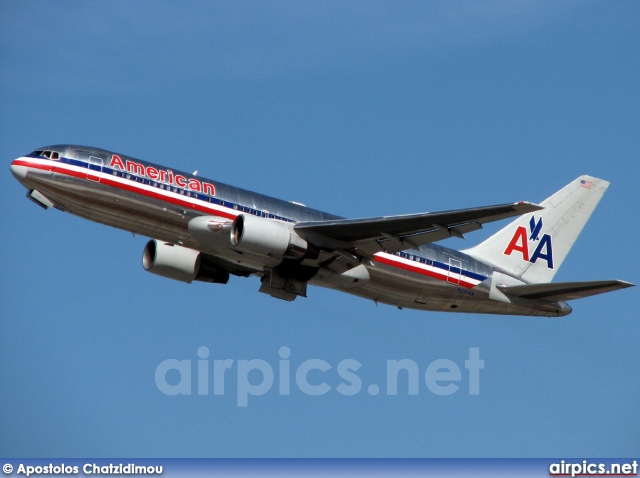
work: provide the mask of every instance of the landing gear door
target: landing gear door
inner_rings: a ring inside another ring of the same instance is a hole
[[[103,159],[97,157],[91,156],[89,159],[87,166],[87,179],[94,181],[99,182],[102,174],[103,164]]]

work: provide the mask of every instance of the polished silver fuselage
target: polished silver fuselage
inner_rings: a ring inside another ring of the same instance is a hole
[[[234,249],[227,235],[221,234],[211,241],[197,237],[189,230],[189,221],[200,216],[209,216],[229,221],[241,213],[296,223],[306,221],[322,221],[340,218],[296,203],[284,201],[122,155],[117,155],[123,164],[127,162],[169,174],[164,183],[137,173],[110,166],[115,153],[100,149],[69,145],[58,145],[40,149],[60,152],[57,160],[29,155],[12,162],[13,173],[27,189],[40,191],[60,209],[84,218],[169,243],[200,251],[224,265],[233,275],[262,275],[265,264],[250,254],[243,254]],[[310,284],[344,291],[367,299],[400,307],[436,311],[545,316],[564,316],[572,310],[563,302],[550,302],[513,298],[506,302],[489,298],[495,268],[458,251],[431,244],[393,254],[381,253],[363,265],[370,276],[361,286],[334,279],[335,274],[321,270],[310,280]],[[181,187],[176,181],[183,184],[192,180],[195,190]],[[205,195],[205,184],[210,186]]]

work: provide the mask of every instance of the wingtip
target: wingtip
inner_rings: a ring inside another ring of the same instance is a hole
[[[626,281],[621,280],[617,280],[617,281],[620,285],[620,288],[625,288],[634,287],[637,285]]]
[[[542,206],[538,204],[526,201],[520,201],[513,204],[516,209],[523,212],[523,213],[535,211],[544,209],[544,206]]]

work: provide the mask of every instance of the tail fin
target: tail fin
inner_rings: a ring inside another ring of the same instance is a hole
[[[489,263],[521,278],[528,283],[542,283],[551,281],[609,185],[608,181],[584,175],[572,182],[540,204],[544,209],[538,212],[523,215],[507,226],[480,244],[463,252],[475,258]]]

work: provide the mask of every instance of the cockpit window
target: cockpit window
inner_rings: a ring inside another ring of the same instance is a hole
[[[60,159],[60,155],[59,153],[55,151],[45,150],[37,150],[39,151],[35,151],[31,154],[34,155],[44,157],[49,159],[56,160]]]

